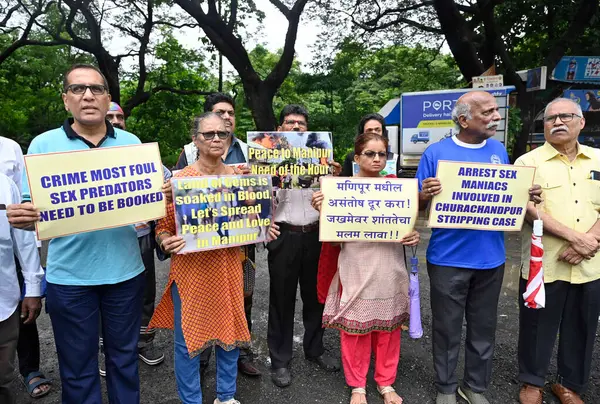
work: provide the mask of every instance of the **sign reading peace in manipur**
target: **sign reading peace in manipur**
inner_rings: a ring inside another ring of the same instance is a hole
[[[519,231],[522,226],[529,197],[528,189],[532,186],[535,173],[535,167],[443,161],[439,161],[437,171],[437,177],[440,181],[443,191],[432,199],[429,220],[429,226],[435,228],[443,228],[512,231]]]
[[[324,196],[320,218],[320,240],[336,242],[360,241],[381,242],[398,242],[414,228],[418,212],[418,184],[416,179],[380,178],[366,178],[362,177],[342,178],[328,176],[321,179],[321,190]]]

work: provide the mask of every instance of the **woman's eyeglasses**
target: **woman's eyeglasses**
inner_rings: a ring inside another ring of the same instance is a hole
[[[219,136],[217,137],[222,140],[226,139],[229,135],[229,133],[225,131],[212,131],[208,132],[198,132],[198,134],[201,134],[205,140],[213,140],[215,136]]]
[[[361,154],[371,159],[374,159],[376,155],[377,156],[381,159],[383,159],[387,157],[387,153],[385,152],[378,152],[370,151],[366,151],[362,153]]]

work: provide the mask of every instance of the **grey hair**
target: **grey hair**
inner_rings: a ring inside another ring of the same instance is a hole
[[[471,105],[468,103],[460,102],[456,102],[456,103],[452,111],[452,120],[460,131],[459,116],[465,116],[465,118],[469,120],[472,119],[471,109]]]
[[[578,113],[580,117],[583,117],[583,112],[580,104],[571,99],[562,97],[560,97],[553,100],[549,103],[547,105],[544,112],[544,117],[546,117],[548,113],[549,108],[554,104],[560,102],[566,101],[571,103],[575,106]]]
[[[218,114],[214,112],[209,111],[195,117],[194,117],[192,121],[191,134],[192,140],[196,137],[204,120],[212,118],[216,118],[220,120],[225,126],[225,122],[222,117]]]

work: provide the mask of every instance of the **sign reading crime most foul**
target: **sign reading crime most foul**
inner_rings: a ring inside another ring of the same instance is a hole
[[[32,203],[40,210],[41,219],[36,225],[38,239],[43,240],[73,234],[149,221],[165,216],[166,206],[161,190],[163,183],[163,172],[158,143],[140,145],[91,149],[82,151],[27,155],[25,161]]]

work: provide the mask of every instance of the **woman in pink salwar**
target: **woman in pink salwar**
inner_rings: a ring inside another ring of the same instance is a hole
[[[366,381],[372,351],[375,355],[375,370],[374,377],[385,404],[401,404],[402,400],[392,387],[395,382],[400,354],[401,326],[408,318],[409,308],[408,285],[409,281],[402,244],[409,246],[416,246],[420,240],[419,233],[413,231],[402,239],[401,243],[356,241],[342,243],[338,263],[338,269],[331,283],[326,300],[323,316],[323,323],[325,327],[340,329],[341,335],[341,353],[346,382],[353,389],[350,404],[366,404]],[[380,135],[372,133],[358,135],[355,144],[355,160],[359,167],[358,177],[379,177],[386,163],[388,140]],[[323,194],[317,191],[313,197],[313,206],[319,211],[323,200]]]

